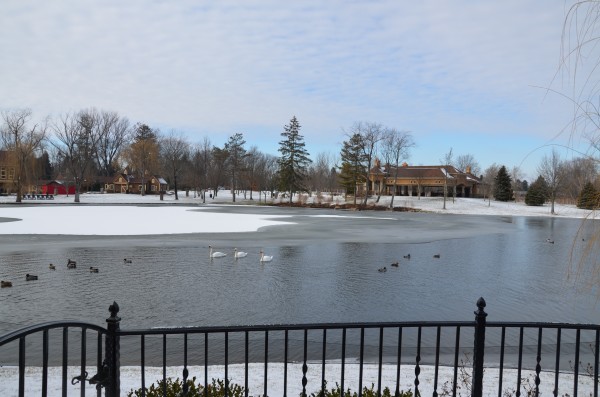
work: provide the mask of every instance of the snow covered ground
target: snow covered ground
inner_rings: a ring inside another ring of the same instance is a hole
[[[108,194],[81,194],[81,205],[63,205],[73,203],[73,196],[58,196],[53,200],[24,200],[21,205],[6,205],[0,207],[0,218],[11,218],[16,221],[0,223],[0,234],[117,235],[136,235],[194,233],[210,230],[215,233],[256,231],[259,227],[286,223],[286,216],[217,213],[203,210],[218,205],[233,205],[230,191],[220,191],[217,199],[206,198],[206,204],[192,193],[187,198],[185,192],[180,192],[178,201],[174,195],[165,195],[162,201],[158,195]],[[548,216],[577,218],[596,217],[596,212],[579,209],[572,205],[555,204],[555,215],[550,214],[549,204],[539,207],[526,206],[523,202],[500,202],[469,198],[448,199],[444,210],[442,197],[413,197],[397,196],[394,200],[394,206],[412,208],[434,213],[474,215],[531,216]],[[314,196],[304,196],[302,200],[308,203],[315,202],[335,204],[344,204],[343,196]],[[243,195],[237,196],[236,205],[258,205],[258,193],[254,192],[254,200],[244,199]],[[14,203],[14,196],[1,196],[0,203]],[[388,206],[391,198],[384,195],[377,205]],[[340,211],[337,216],[351,216],[346,212]],[[171,222],[159,222],[158,219],[169,219]],[[90,222],[94,224],[94,228],[89,227]],[[127,222],[122,222],[126,215]],[[374,203],[374,198],[368,202]]]
[[[18,367],[0,367],[0,395],[4,397],[18,396]],[[269,396],[283,396],[283,363],[269,363],[268,368],[267,392]],[[250,363],[248,373],[249,396],[261,396],[264,392],[264,363]],[[125,396],[129,391],[141,387],[140,367],[121,367],[121,395]],[[288,364],[288,396],[298,396],[302,392],[302,363]],[[29,367],[26,373],[26,396],[41,396],[41,369]],[[423,396],[432,395],[435,375],[433,366],[421,366],[419,390]],[[61,380],[62,367],[50,367],[48,373],[48,396],[61,396],[62,385]],[[487,368],[484,374],[484,396],[498,395],[498,370]],[[307,374],[307,394],[319,391],[321,380],[321,364],[310,365]],[[345,364],[345,378],[344,389],[358,390],[359,368],[358,364]],[[517,370],[506,368],[503,372],[503,395],[515,395],[517,375]],[[438,376],[438,396],[445,390],[451,391],[453,368],[440,366]],[[382,369],[382,389],[387,386],[393,392],[395,388],[397,366],[385,364]],[[401,366],[400,390],[414,390],[414,366]],[[554,385],[554,372],[541,372],[539,390],[541,396],[553,395]],[[573,396],[574,374],[562,373],[559,378],[559,396]],[[378,366],[374,364],[365,364],[363,368],[363,386],[370,387],[373,383],[377,391]],[[327,389],[335,387],[336,382],[340,383],[341,364],[327,363],[326,368]],[[244,386],[244,364],[228,365],[228,378],[234,383]],[[68,367],[67,396],[79,396],[81,391],[81,384],[71,385],[71,379],[79,374],[79,367]],[[535,390],[535,374],[531,371],[522,371],[521,395],[528,395],[527,390]],[[591,395],[593,391],[593,378],[580,375],[578,381],[578,395]],[[145,372],[146,387],[163,378],[162,367],[146,367]],[[196,377],[196,382],[204,384],[204,366],[193,366],[188,368],[189,378]],[[224,379],[224,366],[210,366],[208,373],[208,383],[213,379]],[[183,367],[167,367],[167,378],[182,378]],[[457,395],[469,396],[470,392],[459,377]],[[86,395],[95,395],[95,386],[86,384]],[[88,373],[95,374],[94,368],[88,368]]]

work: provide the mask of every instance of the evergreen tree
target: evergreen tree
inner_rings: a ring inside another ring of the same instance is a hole
[[[509,201],[513,200],[513,196],[512,183],[511,178],[507,171],[505,166],[502,166],[499,171],[495,179],[494,194],[494,198],[498,201]]]
[[[356,191],[358,183],[364,183],[365,179],[366,161],[366,157],[363,151],[362,135],[356,133],[351,136],[349,140],[343,142],[343,146],[341,152],[341,158],[342,164],[340,168],[340,178],[346,190],[346,194],[350,193],[354,195],[354,204],[356,207]]]
[[[525,201],[526,205],[531,206],[539,206],[543,205],[546,201],[548,197],[548,188],[545,179],[540,175],[535,182],[529,187],[525,196]]]
[[[278,150],[281,154],[278,160],[279,170],[278,174],[280,185],[280,190],[288,190],[290,193],[290,205],[292,202],[292,197],[294,192],[306,190],[303,184],[307,174],[308,167],[311,162],[308,151],[306,150],[303,136],[299,134],[300,126],[295,116],[290,120],[290,124],[285,126],[281,135],[284,139],[278,143],[280,146]]]
[[[590,210],[599,208],[600,196],[598,192],[594,186],[591,182],[587,182],[584,186],[578,198],[577,207],[584,209],[590,209]]]
[[[225,149],[228,153],[227,163],[229,167],[228,168],[231,178],[231,189],[233,201],[234,203],[236,200],[236,195],[237,183],[239,178],[239,174],[243,167],[244,160],[246,157],[246,149],[243,147],[246,143],[241,133],[237,133],[232,136],[229,139],[225,144]]]

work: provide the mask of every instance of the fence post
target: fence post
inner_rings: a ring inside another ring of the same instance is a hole
[[[480,297],[477,302],[478,310],[474,312],[475,316],[475,330],[474,341],[473,362],[473,366],[471,396],[474,397],[482,397],[483,393],[483,376],[484,372],[483,368],[484,360],[485,333],[486,327],[486,320],[487,314],[484,310],[486,303],[483,297]]]
[[[120,338],[118,334],[120,327],[120,322],[121,318],[117,316],[119,309],[118,303],[114,302],[109,308],[111,314],[109,318],[106,319],[107,325],[107,332],[105,346],[105,359],[109,369],[109,381],[106,390],[106,397],[120,397]]]

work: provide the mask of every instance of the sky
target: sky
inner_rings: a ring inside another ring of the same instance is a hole
[[[527,179],[534,180],[540,159],[555,146],[564,160],[578,155],[560,145],[586,152],[587,146],[581,134],[570,134],[569,123],[573,117],[571,103],[558,93],[568,89],[559,70],[562,25],[571,0],[514,0],[477,2],[472,0],[378,1],[210,1],[184,0],[170,1],[64,0],[56,3],[30,0],[5,0],[0,3],[0,110],[30,108],[39,120],[91,107],[112,111],[165,132],[173,130],[183,133],[194,144],[208,137],[213,145],[222,146],[234,133],[243,133],[247,145],[277,156],[281,131],[294,115],[298,118],[308,151],[314,159],[320,152],[336,157],[354,122],[373,122],[412,133],[415,143],[407,163],[415,165],[439,164],[451,148],[455,156],[472,153],[483,169],[494,163],[521,167]]]

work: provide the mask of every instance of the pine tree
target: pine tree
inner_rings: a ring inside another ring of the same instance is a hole
[[[285,138],[279,142],[280,146],[278,150],[282,155],[278,160],[279,170],[278,175],[280,183],[280,190],[286,191],[290,191],[290,205],[292,202],[292,197],[294,192],[306,190],[303,183],[306,176],[308,167],[311,162],[308,151],[306,150],[303,136],[299,134],[300,126],[295,116],[290,120],[290,124],[285,126],[281,136]]]
[[[584,186],[578,198],[577,207],[584,209],[596,209],[600,207],[600,196],[598,192],[594,186],[591,182],[587,182]]]
[[[525,201],[526,205],[531,206],[539,206],[543,205],[546,201],[548,197],[548,188],[545,179],[540,175],[535,182],[530,186],[525,196]]]
[[[340,177],[342,181],[342,185],[346,188],[346,193],[350,193],[354,195],[354,204],[356,207],[356,191],[358,183],[364,183],[365,179],[366,161],[366,157],[362,149],[362,138],[360,134],[357,133],[352,135],[348,141],[344,141],[341,153],[341,158],[342,164],[340,168]]]
[[[227,161],[228,169],[231,179],[232,202],[236,202],[236,192],[239,173],[243,167],[244,160],[247,156],[244,146],[246,143],[241,133],[237,133],[232,136],[229,139],[225,144],[224,148],[228,154]]]
[[[495,177],[495,181],[494,198],[499,201],[509,201],[513,200],[512,182],[510,176],[507,171],[505,166],[502,166],[498,172],[497,176]]]

